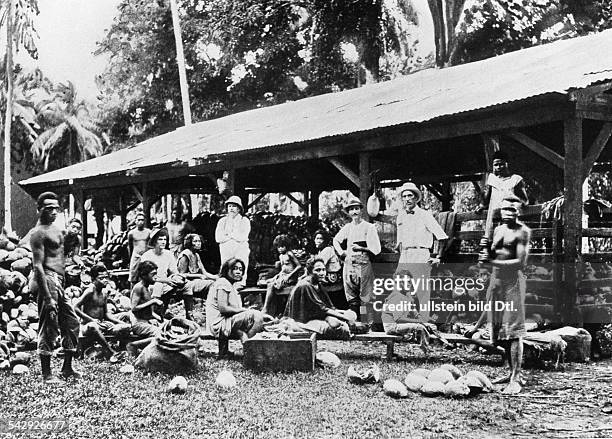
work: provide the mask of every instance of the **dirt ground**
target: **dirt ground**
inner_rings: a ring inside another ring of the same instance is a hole
[[[346,375],[348,366],[366,367],[374,363],[380,366],[382,379],[403,378],[415,367],[434,368],[444,363],[453,363],[465,372],[474,368],[494,378],[503,372],[500,357],[483,355],[463,349],[449,351],[439,347],[427,358],[415,345],[398,345],[395,350],[403,359],[388,363],[380,359],[386,348],[379,343],[355,343],[319,341],[317,350],[335,352],[343,362],[337,369],[317,369],[311,373],[281,373],[257,374],[244,369],[240,360],[219,361],[214,358],[216,343],[205,342],[198,371],[188,377],[189,389],[184,395],[171,395],[164,390],[171,377],[160,374],[137,373],[125,375],[119,373],[120,365],[86,361],[78,362],[85,378],[49,388],[40,381],[40,366],[35,358],[29,374],[22,376],[0,373],[0,421],[38,418],[66,420],[66,429],[45,435],[30,431],[17,434],[3,434],[0,422],[0,437],[117,438],[378,438],[481,438],[530,437],[579,438],[612,437],[612,414],[605,414],[612,378],[612,360],[606,360],[591,364],[566,364],[564,371],[527,370],[527,385],[520,396],[504,396],[497,392],[465,400],[429,398],[413,393],[406,399],[397,400],[384,395],[381,384],[357,386],[348,382]],[[232,370],[239,386],[230,390],[221,390],[214,384],[217,373],[224,369]],[[240,345],[232,341],[231,348],[239,353]],[[54,360],[54,368],[59,368],[59,360]]]

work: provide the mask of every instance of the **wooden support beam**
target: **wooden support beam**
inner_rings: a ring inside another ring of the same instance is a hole
[[[583,179],[587,178],[593,166],[606,146],[608,142],[612,136],[612,122],[606,122],[602,127],[597,137],[589,149],[584,160]]]
[[[359,196],[361,203],[362,201],[363,206],[367,206],[367,200],[371,191],[370,163],[371,154],[367,152],[363,152],[359,154]],[[367,213],[367,209],[363,208],[363,216],[365,220],[369,220],[369,216]]]
[[[558,154],[542,144],[528,136],[518,131],[514,130],[515,131],[506,132],[505,135],[526,147],[533,152],[539,155],[556,166],[562,169],[564,168],[564,158]]]
[[[267,193],[262,193],[257,196],[256,197],[252,202],[248,203],[245,209],[245,211],[247,211],[252,207],[256,205],[266,194]]]
[[[562,301],[564,310],[565,324],[577,324],[577,314],[575,308],[579,280],[578,275],[578,266],[580,262],[582,237],[582,202],[583,167],[582,158],[583,138],[582,119],[577,117],[570,117],[564,123],[564,148],[565,152],[564,171],[564,190],[565,198],[563,214],[564,268],[566,290]]]
[[[126,197],[125,193],[122,192],[119,197],[120,213],[120,225],[121,231],[123,231],[127,230],[127,216],[126,201]]]
[[[151,227],[151,219],[150,215],[151,205],[150,201],[148,183],[144,182],[142,185],[142,193],[141,193],[143,208],[143,212],[145,217],[145,221],[146,227]]]
[[[317,219],[319,218],[319,214],[320,204],[319,202],[320,192],[315,190],[311,192],[310,216],[313,218]]]
[[[443,182],[442,185],[442,193],[443,197],[442,202],[442,211],[450,211],[452,208],[452,203],[453,199],[452,195],[451,184],[448,182]]]
[[[493,157],[494,153],[500,150],[500,136],[497,134],[492,134],[486,133],[481,136],[483,140],[485,161],[486,171],[488,173],[492,172],[492,165]]]
[[[472,183],[476,192],[479,194],[482,194],[482,189],[480,185],[475,181],[472,181]]]
[[[234,169],[230,169],[224,172],[224,177],[227,172],[227,192],[232,195],[236,194],[235,193],[236,187],[236,170]]]
[[[143,201],[143,195],[136,185],[132,185],[129,187],[131,187],[138,200],[142,203]]]
[[[81,212],[82,228],[82,248],[87,250],[88,246],[88,216],[87,211],[85,208],[85,193],[83,189],[79,188],[76,192],[76,198],[79,204],[79,208]]]
[[[344,163],[337,158],[328,158],[327,160],[343,174],[350,181],[357,187],[360,187],[359,175],[357,174]]]
[[[284,193],[285,196],[295,203],[305,212],[307,212],[308,207],[302,202],[296,198],[290,193]]]

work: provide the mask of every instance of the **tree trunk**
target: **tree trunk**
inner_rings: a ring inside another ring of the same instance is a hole
[[[5,119],[4,136],[3,171],[4,195],[4,227],[7,232],[12,232],[11,193],[11,132],[13,97],[13,61],[12,57],[13,53],[13,29],[14,7],[14,0],[8,0],[8,9],[6,21],[7,25],[7,43],[6,66],[7,90],[6,115]]]

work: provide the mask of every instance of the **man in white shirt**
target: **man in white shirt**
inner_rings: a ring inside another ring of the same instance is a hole
[[[343,280],[346,298],[350,308],[358,315],[362,315],[360,303],[364,303],[367,323],[373,323],[374,314],[371,302],[373,297],[374,281],[374,273],[370,258],[379,254],[381,250],[381,246],[377,230],[374,225],[364,220],[361,216],[363,205],[358,198],[351,196],[345,205],[345,209],[348,213],[352,221],[344,226],[333,239],[333,244],[338,254],[345,259],[343,270]],[[346,242],[346,250],[342,250],[341,243]]]
[[[438,264],[444,247],[444,241],[449,238],[430,212],[419,207],[417,203],[421,201],[422,194],[419,188],[412,182],[407,182],[399,190],[402,201],[402,208],[398,213],[396,220],[397,228],[397,243],[400,253],[400,257],[397,272],[408,270],[416,281],[421,280],[415,293],[422,307],[427,308],[430,298],[430,293],[427,281],[430,275],[432,265]],[[431,257],[430,251],[434,243],[434,238],[439,241],[437,257]],[[419,312],[425,323],[429,318],[429,309],[421,309]]]

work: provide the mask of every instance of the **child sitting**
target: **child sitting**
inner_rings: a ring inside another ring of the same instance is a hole
[[[280,272],[269,280],[267,288],[266,296],[262,311],[263,313],[275,316],[283,313],[284,309],[279,302],[279,293],[288,287],[296,284],[297,280],[297,275],[302,266],[290,248],[291,244],[289,236],[282,234],[276,237],[273,242],[273,246],[276,248],[279,255],[279,259],[276,266],[280,268]]]

